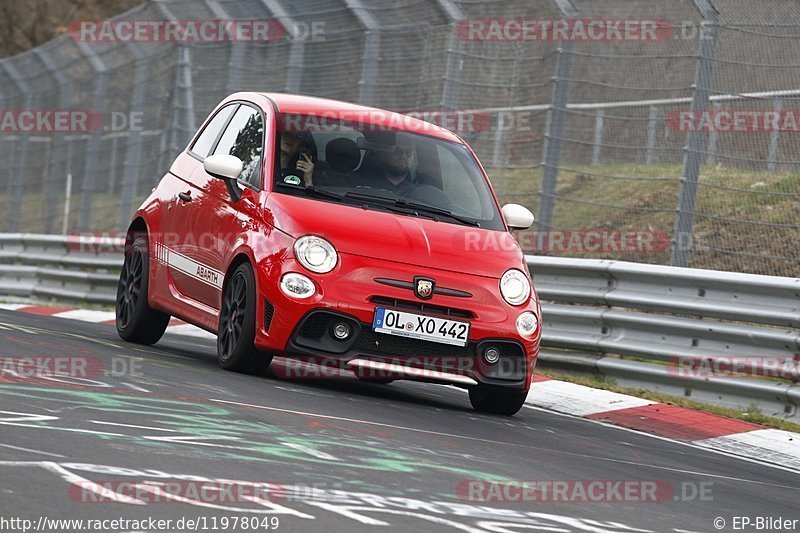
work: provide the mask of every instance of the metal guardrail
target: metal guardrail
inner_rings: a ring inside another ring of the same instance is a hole
[[[614,261],[532,256],[526,258],[543,305],[543,332],[541,365],[602,374],[622,384],[646,388],[729,406],[758,405],[765,413],[786,417],[794,416],[800,403],[800,388],[793,383],[800,379],[800,279],[681,268]],[[29,234],[0,234],[0,296],[113,305],[124,242],[119,238],[71,237]],[[736,378],[680,372],[688,363],[700,366],[725,360],[738,361],[749,358],[748,369],[757,374],[770,374],[776,362],[785,363],[778,380]]]
[[[615,261],[529,256],[527,261],[543,304],[543,347],[578,351],[582,353],[543,351],[540,361],[547,366],[610,376],[621,385],[639,387],[731,407],[746,407],[755,404],[763,413],[786,418],[795,416],[800,402],[800,388],[794,384],[800,377],[800,279],[670,267]],[[731,375],[746,372],[773,379],[748,379]]]
[[[18,234],[0,234],[0,295],[38,300],[54,300],[109,305],[114,305],[116,288],[123,259],[121,252],[124,240],[116,238],[92,238],[73,236]]]

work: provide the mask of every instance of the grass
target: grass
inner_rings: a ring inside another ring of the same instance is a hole
[[[762,414],[756,406],[748,406],[746,412],[738,409],[712,405],[645,389],[624,387],[617,384],[612,380],[604,376],[578,375],[562,371],[546,369],[538,369],[537,374],[553,379],[574,383],[590,387],[638,397],[656,402],[693,409],[769,427],[800,433],[800,424]]]
[[[702,167],[697,191],[691,266],[696,267],[795,277],[800,275],[800,222],[800,174],[785,172],[770,173],[717,166]],[[579,166],[562,169],[559,174],[553,221],[555,228],[577,230],[642,230],[662,232],[671,238],[674,227],[680,187],[681,165],[631,165]],[[542,178],[542,169],[490,170],[493,184],[502,202],[522,203],[537,212]],[[560,251],[557,255],[612,258],[652,263],[669,264],[669,245],[659,251],[613,251],[590,253],[580,250]]]

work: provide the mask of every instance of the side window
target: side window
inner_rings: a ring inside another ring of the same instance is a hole
[[[260,177],[259,172],[262,160],[264,127],[261,115],[257,110],[243,104],[235,114],[222,136],[213,154],[234,155],[243,161],[243,170],[238,179],[246,181],[254,185],[259,186]]]
[[[218,135],[230,116],[238,106],[236,105],[229,105],[220,110],[212,119],[195,142],[190,149],[193,153],[203,158],[207,157]]]

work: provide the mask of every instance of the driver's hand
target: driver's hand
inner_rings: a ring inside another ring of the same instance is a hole
[[[304,181],[306,186],[313,186],[313,178],[314,162],[313,164],[310,154],[302,153],[296,165],[297,169],[303,172],[304,176]]]

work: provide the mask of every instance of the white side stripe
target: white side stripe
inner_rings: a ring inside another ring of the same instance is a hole
[[[159,243],[155,243],[156,258],[158,262],[163,263],[176,270],[201,282],[221,290],[224,279],[223,273],[206,265],[198,262]]]

